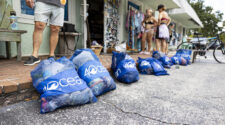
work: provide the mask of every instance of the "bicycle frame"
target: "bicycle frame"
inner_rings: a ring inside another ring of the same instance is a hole
[[[207,51],[218,42],[219,42],[219,46],[221,46],[222,45],[223,47],[223,43],[220,39],[218,34],[217,37],[209,38],[208,40],[212,39],[216,39],[214,41],[209,44],[207,44],[205,49],[203,49],[203,51]],[[201,39],[200,41],[198,36],[197,35],[198,39],[199,45],[201,41]],[[202,48],[197,48],[200,49]]]
[[[221,42],[217,39],[215,40],[208,45],[207,44],[205,50],[208,51],[209,49],[210,48],[215,45],[218,41]]]
[[[206,44],[202,44],[201,42],[205,40],[200,40],[199,37],[199,33],[196,33],[196,35],[198,39],[197,40],[199,41],[195,42],[184,42],[179,45],[178,45],[177,49],[189,49],[193,50],[193,58],[192,62],[194,63],[195,60],[197,55],[201,56],[205,56],[205,58],[207,58],[206,53],[210,50],[208,49],[212,48],[214,49],[213,54],[215,60],[220,63],[225,63],[223,60],[223,62],[219,61],[215,55],[215,51],[217,50],[221,50],[219,52],[223,51],[222,52],[223,58],[225,55],[225,43],[222,42],[220,38],[220,34],[217,34],[217,36],[212,38],[208,38],[208,40],[212,40],[211,42]]]

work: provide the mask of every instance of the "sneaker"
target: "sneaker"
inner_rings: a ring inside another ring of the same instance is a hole
[[[142,55],[146,52],[142,51],[138,54]]]
[[[150,55],[150,52],[146,52],[148,51],[144,52],[145,55]]]
[[[24,65],[26,66],[31,66],[35,64],[40,63],[40,59],[33,56],[32,56],[30,57],[29,58],[26,62],[25,60]]]

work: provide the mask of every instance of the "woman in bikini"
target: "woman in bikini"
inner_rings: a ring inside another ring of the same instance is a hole
[[[169,34],[168,25],[170,24],[171,20],[166,11],[165,11],[166,9],[164,5],[159,5],[158,7],[159,15],[158,24],[156,36],[156,50],[158,51],[160,50],[159,48],[161,47],[161,52],[166,53],[166,47],[167,45],[166,40],[170,39],[169,38]]]
[[[152,38],[154,33],[154,28],[157,24],[157,21],[152,14],[152,10],[151,9],[147,9],[146,12],[145,18],[143,22],[142,23],[142,24],[145,29],[145,30],[142,37],[142,51],[139,53],[142,54],[150,55],[152,42]],[[146,49],[145,44],[147,38],[148,46],[148,50],[146,53],[145,49],[145,47]]]

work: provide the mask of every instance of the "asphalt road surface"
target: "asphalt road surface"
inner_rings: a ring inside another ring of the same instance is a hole
[[[21,125],[40,124],[63,124],[86,125],[131,125],[176,124],[194,124],[198,125],[202,124],[213,125],[225,125],[225,65],[218,64],[211,56],[206,59],[202,58],[197,60],[195,64],[185,67],[180,66],[178,70],[175,66],[168,71],[171,75],[158,77],[154,76],[141,75],[139,82],[128,85],[117,83],[117,89],[98,98],[100,100],[96,103],[76,107],[63,108],[51,113],[45,114],[44,115],[39,113],[40,109],[40,102],[37,101],[23,102],[0,108],[0,125],[21,124]]]

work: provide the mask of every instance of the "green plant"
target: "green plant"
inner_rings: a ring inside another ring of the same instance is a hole
[[[202,33],[204,37],[214,36],[223,30],[223,27],[220,27],[218,24],[218,23],[223,22],[223,13],[219,11],[213,12],[213,8],[210,6],[205,6],[204,1],[205,0],[188,0],[188,1],[193,8],[196,12],[202,22],[204,26],[204,27],[199,29],[195,29],[193,30]]]

